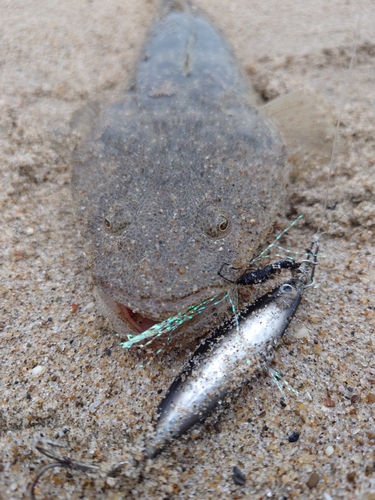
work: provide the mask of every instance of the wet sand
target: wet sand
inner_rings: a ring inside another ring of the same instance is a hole
[[[141,451],[159,402],[188,355],[185,349],[162,356],[141,369],[141,361],[121,348],[107,321],[96,312],[88,266],[78,236],[71,200],[69,155],[76,141],[69,128],[74,112],[90,101],[115,98],[120,93],[135,62],[155,9],[155,2],[143,0],[69,1],[0,0],[0,150],[1,192],[0,343],[1,351],[0,406],[0,499],[24,499],[38,468],[50,461],[35,450],[35,439],[43,436],[67,447],[60,453],[100,467],[100,473],[87,475],[77,472],[48,472],[38,485],[37,498],[250,499],[375,499],[375,335],[374,296],[375,160],[374,131],[375,97],[375,6],[370,0],[298,2],[206,0],[197,2],[226,35],[261,97],[270,99],[297,89],[315,91],[337,113],[344,102],[340,133],[348,149],[335,157],[315,287],[307,290],[301,306],[275,358],[275,365],[299,393],[280,392],[266,375],[257,377],[188,437],[175,440],[158,459],[141,464]],[[322,214],[328,166],[317,165],[296,172],[288,191],[288,202],[275,227],[276,234],[301,212],[305,217],[285,240],[284,246],[302,253],[314,234]],[[345,84],[359,14],[361,18],[356,60],[347,88]],[[231,473],[236,465],[247,478],[244,486],[235,484]],[[119,460],[127,463],[115,477],[108,477],[105,472]],[[295,443],[287,440],[294,431],[301,435]]]

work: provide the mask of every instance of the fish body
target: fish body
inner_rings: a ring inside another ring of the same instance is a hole
[[[254,95],[235,58],[231,48],[220,33],[202,13],[185,1],[164,2],[159,16],[151,27],[149,36],[126,92],[118,101],[104,110],[74,153],[73,193],[79,218],[80,230],[84,239],[99,299],[118,334],[140,332],[188,307],[225,292],[229,284],[218,275],[224,262],[243,270],[263,245],[283,202],[288,174],[284,144],[275,126],[254,107]],[[207,308],[204,314],[183,325],[186,342],[221,323],[226,300],[218,306]]]
[[[215,407],[229,392],[242,386],[266,360],[279,340],[283,335],[298,307],[307,282],[305,270],[300,274],[296,275],[289,281],[280,285],[248,307],[236,318],[217,328],[213,333],[197,350],[180,375],[176,378],[159,407],[159,415],[154,436],[150,440],[146,453],[149,458],[155,457],[170,440],[186,432],[195,424],[201,421],[210,414]]]

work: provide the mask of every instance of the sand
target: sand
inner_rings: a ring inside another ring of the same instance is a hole
[[[39,468],[51,461],[35,449],[36,438],[44,437],[65,446],[59,453],[101,467],[95,475],[63,470],[47,472],[38,485],[36,498],[161,499],[242,499],[375,499],[375,362],[374,300],[375,154],[373,132],[375,101],[375,44],[375,6],[371,0],[291,1],[197,0],[226,35],[260,95],[269,99],[297,89],[316,91],[337,115],[343,102],[340,134],[347,147],[345,154],[336,154],[321,242],[321,256],[315,287],[308,289],[294,321],[275,357],[275,365],[299,394],[279,391],[269,378],[261,374],[189,436],[175,440],[159,458],[143,464],[141,451],[159,402],[189,354],[183,349],[160,357],[142,369],[140,360],[122,349],[105,318],[97,314],[89,269],[79,240],[72,207],[69,156],[75,142],[70,125],[74,112],[90,101],[115,98],[124,87],[156,7],[155,2],[143,0],[72,1],[0,0],[0,135],[1,201],[0,334],[1,360],[0,399],[0,499],[28,498],[28,489]],[[328,167],[317,165],[297,171],[288,191],[288,202],[277,223],[276,233],[301,212],[305,217],[284,241],[288,248],[302,253],[314,234],[322,212]],[[357,57],[349,82],[345,87],[353,41],[358,36]],[[234,483],[232,467],[236,466],[246,478],[244,486]],[[118,461],[126,462],[122,470],[110,477],[106,473]],[[299,440],[288,442],[293,432],[299,432]]]

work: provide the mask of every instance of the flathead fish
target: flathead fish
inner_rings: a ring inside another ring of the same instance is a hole
[[[163,1],[158,16],[153,24],[133,76],[121,98],[102,112],[74,153],[73,192],[82,233],[93,273],[97,295],[104,311],[120,335],[139,333],[187,308],[215,296],[222,297],[229,285],[219,274],[224,262],[235,267],[239,276],[264,244],[272,228],[276,215],[283,205],[288,174],[286,150],[278,129],[268,118],[269,112],[259,113],[254,104],[254,94],[228,43],[202,12],[186,1]],[[227,301],[218,300],[198,316],[186,322],[173,334],[177,337],[183,331],[183,342],[187,342],[218,325],[229,308]]]

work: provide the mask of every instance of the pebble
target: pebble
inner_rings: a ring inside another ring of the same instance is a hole
[[[357,464],[360,464],[362,461],[362,455],[359,453],[354,453],[352,457],[352,461]]]
[[[297,442],[299,440],[300,434],[298,432],[294,432],[288,437],[288,441],[291,443]]]
[[[354,483],[356,478],[356,474],[353,470],[352,472],[347,473],[346,478],[348,482]]]
[[[86,311],[94,308],[95,306],[95,302],[92,302],[88,303],[85,307],[84,305],[83,311]]]
[[[94,410],[100,405],[101,401],[102,400],[98,400],[90,404],[89,409],[88,407],[89,411],[93,411]]]
[[[26,230],[26,234],[29,235],[35,234],[34,233],[34,229],[32,227],[28,227]]]
[[[352,404],[359,402],[361,398],[360,397],[359,395],[352,395],[350,399]]]
[[[106,480],[106,484],[111,487],[114,487],[116,484],[116,479],[112,477],[107,477]]]
[[[315,472],[313,472],[310,476],[306,484],[311,489],[315,487],[318,483],[320,479],[320,476]]]
[[[332,446],[328,446],[325,450],[325,452],[327,456],[331,456],[334,452],[334,448]]]
[[[193,440],[197,439],[199,437],[200,431],[197,429],[193,429],[193,430],[190,435],[190,438]]]
[[[41,375],[45,370],[45,367],[41,365],[38,365],[29,371],[30,376],[33,377],[37,377]]]
[[[233,469],[233,479],[234,483],[241,486],[245,485],[246,481],[246,477],[245,476],[237,466],[234,466]]]
[[[297,330],[294,334],[294,336],[296,339],[309,338],[309,332],[307,328],[305,327],[301,327],[301,328]]]
[[[335,407],[335,401],[328,397],[324,399],[324,406],[328,408],[332,408]]]

